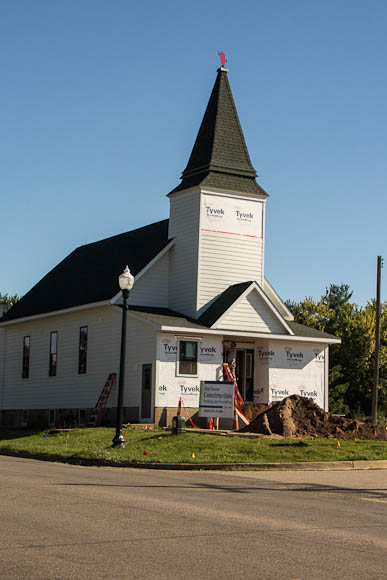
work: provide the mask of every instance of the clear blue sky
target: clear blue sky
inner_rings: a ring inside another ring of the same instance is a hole
[[[23,294],[77,246],[126,231],[168,217],[167,193],[177,185],[190,153],[216,74],[220,48],[227,53],[230,82],[252,160],[259,174],[258,181],[268,193],[265,273],[283,299],[318,298],[330,283],[349,283],[359,304],[364,304],[375,295],[376,258],[379,253],[387,258],[387,74],[387,3],[383,0],[290,1],[286,0],[222,1],[150,1],[141,3],[127,0],[1,0],[0,29],[1,84],[0,89],[0,179],[1,257],[0,292]],[[387,277],[382,275],[382,297],[387,300]]]

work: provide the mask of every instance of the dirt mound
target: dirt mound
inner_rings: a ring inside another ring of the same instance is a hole
[[[387,429],[344,417],[334,416],[320,408],[313,400],[295,394],[276,403],[269,409],[261,413],[248,425],[239,431],[244,432],[261,433],[266,435],[275,434],[287,437],[321,437],[343,439],[371,439],[387,440]]]
[[[242,406],[241,410],[246,417],[249,421],[253,421],[256,417],[269,408],[268,405],[264,404],[256,403],[246,403]]]

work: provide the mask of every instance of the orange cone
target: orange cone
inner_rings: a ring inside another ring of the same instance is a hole
[[[341,441],[337,440],[337,447],[340,447],[340,442]]]
[[[213,418],[212,417],[208,417],[207,420],[207,429],[211,430],[215,429],[214,428]]]
[[[233,430],[239,430],[239,419],[236,406],[235,408],[234,406],[234,415],[233,426]]]
[[[181,396],[179,399],[177,412],[177,416],[181,416],[182,403],[181,398]]]

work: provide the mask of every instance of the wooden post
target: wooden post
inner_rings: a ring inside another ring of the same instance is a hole
[[[372,419],[373,423],[377,424],[378,398],[379,370],[379,363],[380,341],[380,294],[381,276],[382,260],[381,256],[377,256],[377,277],[376,300],[376,311],[375,334],[375,355],[374,378],[372,400]]]

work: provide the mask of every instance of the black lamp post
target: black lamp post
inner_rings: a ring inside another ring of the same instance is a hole
[[[118,395],[117,405],[116,426],[116,431],[112,446],[123,448],[125,447],[125,440],[122,432],[123,414],[124,389],[125,371],[126,347],[126,339],[127,317],[128,301],[129,293],[134,283],[134,278],[131,274],[127,265],[124,271],[119,277],[119,284],[122,291],[123,299],[122,326],[121,340],[120,363]]]

